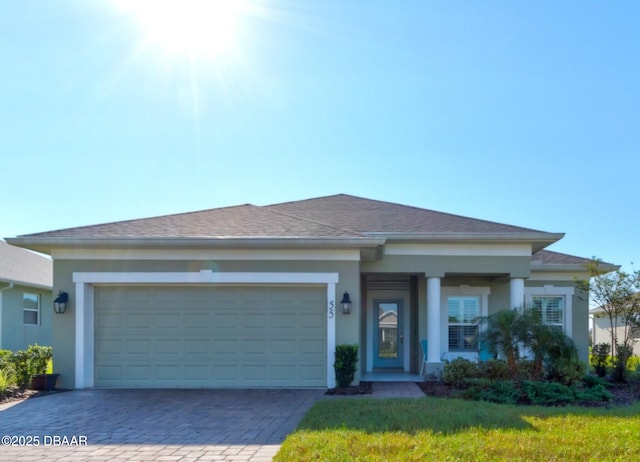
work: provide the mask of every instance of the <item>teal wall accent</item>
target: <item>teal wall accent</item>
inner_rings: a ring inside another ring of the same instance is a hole
[[[26,349],[29,345],[36,344],[48,346],[52,344],[52,321],[53,315],[52,292],[48,290],[15,284],[14,288],[3,290],[0,294],[2,298],[2,319],[0,325],[2,331],[0,348],[15,351]],[[40,295],[40,325],[35,325],[24,324],[23,309],[23,295],[26,292]]]

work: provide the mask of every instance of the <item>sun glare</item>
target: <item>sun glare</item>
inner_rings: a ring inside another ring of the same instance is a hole
[[[121,0],[120,6],[135,16],[144,31],[146,41],[159,46],[171,53],[187,53],[212,57],[231,53],[234,47],[236,27],[239,17],[246,8],[245,0]]]

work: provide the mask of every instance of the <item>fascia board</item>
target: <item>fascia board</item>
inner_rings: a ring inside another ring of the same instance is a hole
[[[18,237],[6,239],[9,244],[49,254],[53,248],[152,248],[156,247],[197,248],[203,247],[212,248],[350,248],[376,247],[384,245],[385,240],[380,238],[277,238],[259,237],[237,238],[216,237],[196,238],[111,238],[107,239],[95,238],[87,238],[55,237],[43,238]]]

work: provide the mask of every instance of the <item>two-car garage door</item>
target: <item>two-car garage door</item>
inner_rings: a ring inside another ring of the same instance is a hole
[[[284,387],[327,386],[327,359],[326,288],[317,286],[99,286],[95,288],[94,309],[95,337],[94,386],[115,388],[134,387]]]

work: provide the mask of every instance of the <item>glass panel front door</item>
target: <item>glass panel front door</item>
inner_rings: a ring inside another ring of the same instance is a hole
[[[374,367],[403,368],[403,352],[404,338],[402,326],[402,300],[376,300],[373,305],[374,310],[373,317],[375,321],[374,350]]]

